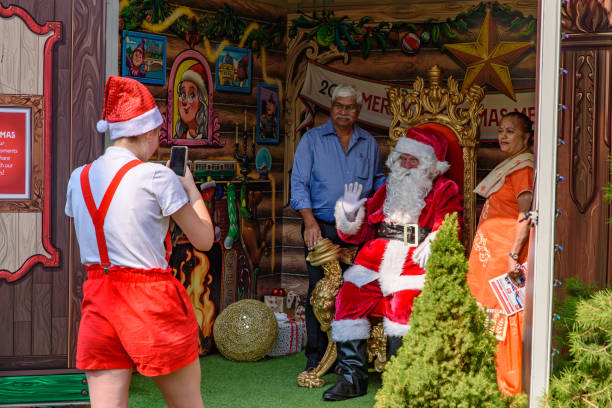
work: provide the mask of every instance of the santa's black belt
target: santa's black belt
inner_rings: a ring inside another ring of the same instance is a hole
[[[418,226],[418,224],[412,224],[400,225],[396,224],[380,223],[377,228],[376,233],[376,238],[395,240],[403,241],[409,246],[416,246],[422,242],[427,236],[431,232],[431,228],[423,228]],[[418,236],[418,241],[414,238]]]

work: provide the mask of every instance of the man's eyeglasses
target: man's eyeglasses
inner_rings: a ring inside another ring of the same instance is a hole
[[[356,112],[359,106],[355,104],[352,104],[346,105],[336,102],[335,101],[332,105],[333,108],[341,111],[344,110],[351,112]]]

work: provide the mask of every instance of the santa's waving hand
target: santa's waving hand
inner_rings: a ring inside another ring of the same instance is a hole
[[[345,214],[346,218],[350,221],[354,221],[356,217],[357,212],[366,200],[366,198],[360,198],[361,194],[363,190],[363,186],[359,182],[354,182],[344,186],[344,194],[341,200],[341,204]]]

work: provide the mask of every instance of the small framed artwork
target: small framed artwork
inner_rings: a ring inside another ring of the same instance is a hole
[[[279,143],[280,123],[280,106],[278,86],[260,82],[258,83],[257,102],[257,143]]]
[[[166,74],[166,37],[144,33],[128,31],[124,30],[122,44],[122,66],[121,75],[127,77],[135,79],[143,83],[157,85],[165,85]]]
[[[213,82],[211,69],[203,55],[194,50],[186,50],[177,55],[172,65],[168,83],[168,98],[164,121],[160,133],[160,144],[164,146],[183,145],[215,147],[224,146],[220,139],[220,123],[213,110]]]
[[[236,47],[226,46],[221,51],[216,61],[215,71],[215,89],[225,91],[247,93],[251,93],[252,57],[251,50]]]

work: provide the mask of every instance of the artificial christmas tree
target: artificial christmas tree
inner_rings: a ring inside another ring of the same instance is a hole
[[[403,339],[403,345],[387,365],[382,377],[383,383],[376,396],[376,408],[423,407],[505,407],[513,403],[520,407],[525,399],[523,395],[512,398],[502,396],[497,387],[494,360],[496,340],[487,327],[485,313],[478,306],[470,292],[465,279],[468,268],[465,251],[458,238],[458,222],[456,213],[451,216],[447,216],[432,245],[432,252],[426,267],[427,274],[425,286],[420,296],[416,299],[410,321],[411,328]]]
[[[577,306],[573,328],[569,335],[570,354],[572,358],[573,365],[568,365],[558,376],[554,376],[551,381],[547,401],[547,407],[555,408],[560,407],[574,408],[591,407],[609,407],[612,403],[612,290],[606,289],[594,294],[591,298],[580,301]]]

